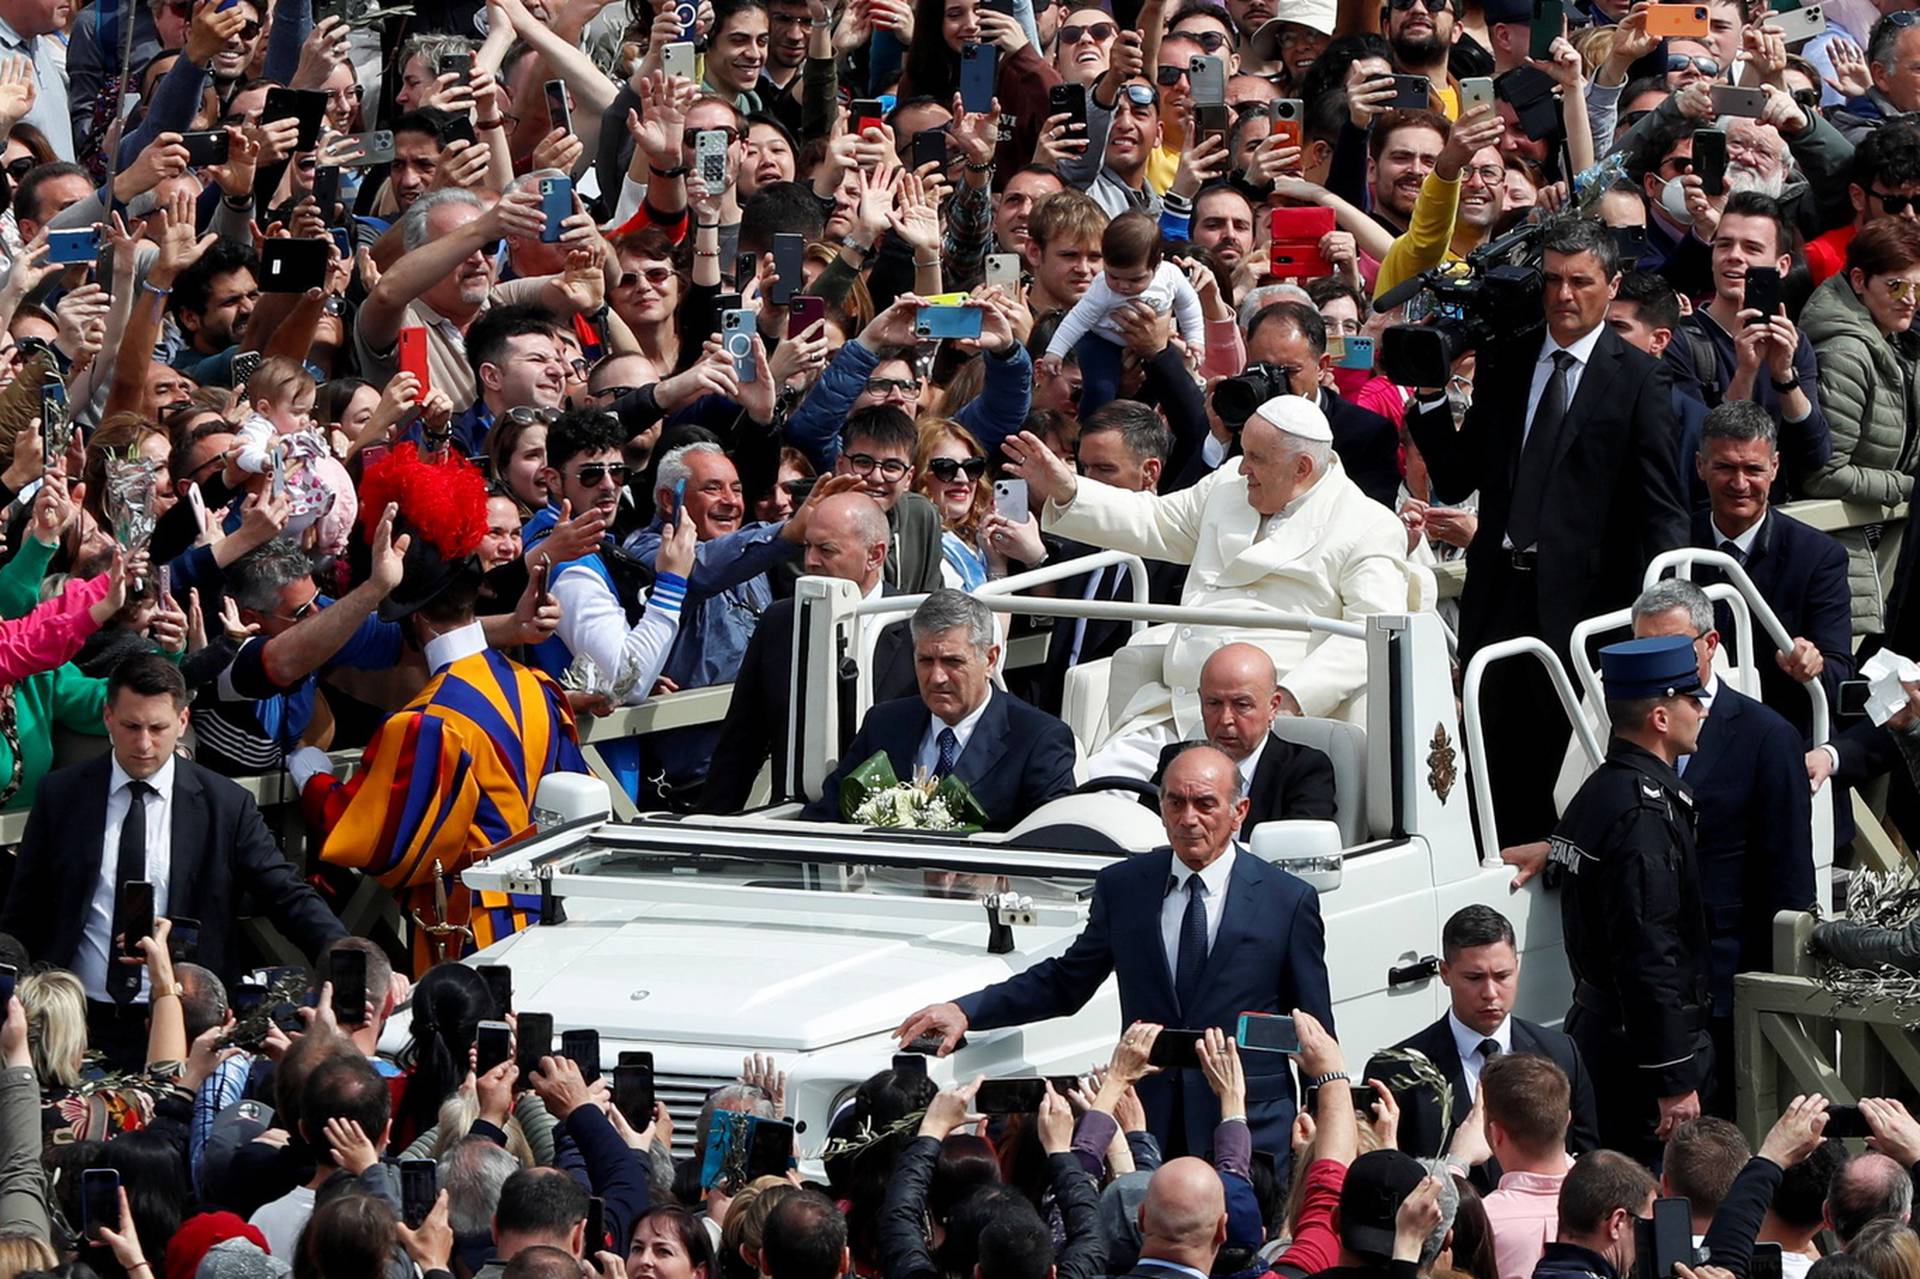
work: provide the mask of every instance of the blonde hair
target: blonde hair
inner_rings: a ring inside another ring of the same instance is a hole
[[[26,1271],[51,1271],[61,1263],[59,1257],[44,1239],[28,1233],[0,1233],[0,1279],[12,1279]]]
[[[290,403],[304,391],[317,391],[317,383],[300,362],[286,356],[273,356],[264,360],[246,384],[246,400],[250,406],[256,406],[263,401],[272,406],[279,407]]]
[[[463,1089],[455,1089],[443,1102],[438,1113],[436,1126],[437,1134],[426,1157],[438,1161],[468,1135],[479,1114],[477,1094]],[[506,1137],[505,1149],[525,1167],[534,1167],[537,1162],[527,1138],[516,1117],[510,1113],[505,1129]]]
[[[745,1273],[748,1263],[743,1255],[743,1249],[758,1254],[763,1243],[765,1223],[775,1207],[790,1194],[798,1190],[784,1177],[763,1176],[750,1183],[729,1203],[714,1269],[715,1278],[732,1273]]]
[[[27,974],[19,979],[17,991],[27,1017],[28,1042],[34,1071],[43,1089],[56,1084],[71,1088],[81,1083],[81,1064],[88,1046],[85,990],[78,978],[68,971],[55,969]]]
[[[928,465],[936,448],[949,439],[959,442],[972,458],[985,458],[985,450],[974,435],[958,422],[947,418],[924,418],[917,424],[918,438],[913,461],[915,491],[931,499],[934,482]],[[943,517],[951,531],[970,541],[976,541],[980,525],[990,507],[990,487],[984,474],[975,482],[973,499],[962,520],[950,523]]]

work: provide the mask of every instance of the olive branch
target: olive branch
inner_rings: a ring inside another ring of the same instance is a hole
[[[1438,1103],[1442,1118],[1440,1145],[1434,1157],[1437,1161],[1446,1154],[1451,1136],[1453,1091],[1451,1083],[1426,1054],[1413,1048],[1392,1048],[1381,1051],[1378,1055],[1381,1059],[1397,1062],[1407,1067],[1407,1073],[1384,1082],[1397,1092],[1422,1087],[1430,1090]]]

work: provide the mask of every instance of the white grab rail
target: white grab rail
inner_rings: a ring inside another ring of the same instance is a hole
[[[1480,708],[1480,688],[1488,665],[1511,657],[1532,657],[1543,664],[1575,734],[1593,765],[1598,766],[1605,754],[1581,711],[1570,680],[1554,651],[1538,637],[1524,636],[1490,644],[1478,651],[1467,666],[1462,689],[1463,730],[1465,734],[1474,806],[1482,832],[1483,864],[1490,868],[1499,866],[1501,845],[1498,838]]]

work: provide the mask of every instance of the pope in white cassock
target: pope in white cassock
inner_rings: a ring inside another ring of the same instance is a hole
[[[1033,434],[1023,432],[1004,444],[1014,472],[1044,501],[1043,528],[1088,544],[1191,566],[1181,601],[1186,608],[1243,608],[1358,621],[1372,614],[1430,609],[1437,593],[1431,572],[1409,560],[1407,529],[1390,509],[1369,497],[1347,476],[1333,450],[1329,422],[1311,399],[1287,395],[1268,400],[1249,418],[1241,434],[1241,454],[1189,489],[1168,495],[1125,490],[1078,476]],[[1161,625],[1135,635],[1128,646],[1164,647],[1163,679],[1142,684],[1125,704],[1111,734],[1089,762],[1089,775],[1150,778],[1165,744],[1201,735],[1199,680],[1204,661],[1222,645],[1239,640],[1255,642],[1273,656],[1287,713],[1358,719],[1367,678],[1364,641],[1315,632],[1246,632],[1223,627]]]

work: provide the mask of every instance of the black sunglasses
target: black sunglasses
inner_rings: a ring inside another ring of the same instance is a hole
[[[1198,32],[1183,31],[1172,33],[1197,44],[1208,54],[1215,54],[1228,45],[1228,37],[1225,33],[1214,31],[1204,31]]]
[[[1670,54],[1667,59],[1666,71],[1670,74],[1686,70],[1690,67],[1709,79],[1717,77],[1721,69],[1717,60],[1708,57],[1677,54]]]
[[[630,468],[624,463],[591,463],[581,465],[576,474],[578,481],[588,488],[598,487],[610,475],[617,486],[626,483]]]
[[[1892,216],[1901,216],[1910,208],[1920,207],[1920,196],[1900,195],[1870,189],[1871,196],[1881,203],[1886,212]]]
[[[1187,67],[1175,65],[1162,65],[1157,68],[1155,79],[1161,87],[1171,87],[1189,78],[1189,71]]]
[[[1438,0],[1438,7],[1431,3],[1426,3],[1426,0],[1418,0],[1418,2],[1425,3],[1429,13],[1448,12],[1455,12],[1455,7],[1451,0]],[[1395,11],[1404,12],[1412,8],[1416,0],[1389,0],[1390,7]]]
[[[1077,43],[1084,37],[1090,37],[1096,41],[1105,41],[1114,38],[1117,33],[1116,25],[1107,21],[1084,25],[1065,25],[1059,28],[1058,36],[1060,44],[1069,45]]]
[[[984,475],[988,464],[985,458],[970,458],[963,460],[948,458],[934,458],[927,463],[927,468],[932,475],[943,483],[953,483],[963,472],[970,481],[977,481]]]

